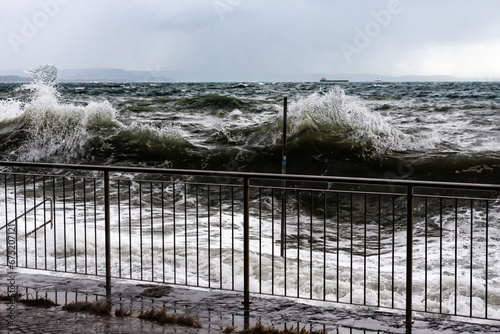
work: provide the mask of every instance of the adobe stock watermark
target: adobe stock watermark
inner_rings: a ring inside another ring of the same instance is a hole
[[[54,18],[60,11],[62,5],[66,5],[73,0],[41,0],[38,2],[39,10],[34,13],[30,18],[24,17],[21,19],[22,23],[19,33],[10,32],[6,35],[12,47],[16,53],[19,53],[21,45],[26,45],[39,34],[40,31],[49,24],[50,20]]]
[[[394,16],[402,13],[403,9],[400,3],[400,0],[390,0],[386,8],[378,11],[373,10],[370,14],[373,19],[365,24],[364,29],[360,29],[357,25],[354,29],[355,33],[352,44],[342,42],[339,46],[342,51],[344,56],[348,62],[351,62],[351,57],[355,54],[359,54],[364,49],[370,45],[371,41],[379,36],[383,28],[387,27],[391,22]]]
[[[214,0],[213,5],[214,8],[218,15],[220,20],[223,21],[224,19],[225,13],[234,11],[234,9],[240,5],[244,1],[242,0]]]
[[[17,221],[12,221],[5,225],[7,237],[7,263],[9,271],[7,273],[7,280],[8,295],[10,299],[8,303],[7,309],[8,313],[6,317],[9,326],[15,325],[17,313],[17,304],[18,288],[16,282],[17,270],[16,272],[17,264],[16,260],[17,258],[17,232],[15,222]]]

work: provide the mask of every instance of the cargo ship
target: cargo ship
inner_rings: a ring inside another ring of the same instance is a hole
[[[320,82],[338,82],[336,83],[341,82],[347,82],[349,81],[344,79],[330,80],[323,77],[320,80]]]

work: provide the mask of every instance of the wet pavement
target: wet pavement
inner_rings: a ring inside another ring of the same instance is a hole
[[[112,307],[111,315],[101,316],[86,312],[71,312],[63,310],[63,306],[77,301],[82,302],[106,301],[104,294],[104,279],[56,273],[42,273],[34,271],[17,272],[15,279],[15,285],[22,299],[48,298],[60,305],[48,308],[28,306],[20,302],[11,305],[7,300],[0,303],[0,333],[199,333],[208,333],[239,332],[260,322],[266,326],[272,326],[278,329],[296,327],[311,329],[326,329],[328,333],[405,333],[404,317],[403,313],[382,312],[358,308],[321,303],[297,301],[289,299],[263,296],[253,297],[250,311],[244,311],[241,293],[216,291],[155,284],[151,285],[143,282],[119,280],[113,280],[111,303]],[[500,333],[500,323],[479,321],[473,323],[441,318],[426,318],[416,315],[412,333]],[[166,310],[168,314],[189,315],[202,324],[202,328],[194,328],[176,325],[164,325],[137,318],[141,311],[146,311],[153,308]],[[6,295],[9,284],[9,276],[0,270],[0,295]],[[115,315],[116,309],[131,311],[131,315],[122,317]]]

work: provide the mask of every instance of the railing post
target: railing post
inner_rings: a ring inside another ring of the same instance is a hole
[[[282,188],[283,186],[281,197],[282,204],[281,225],[281,239],[280,256],[283,257],[285,252],[286,243],[286,232],[285,234],[286,226],[286,182],[284,179],[282,182]],[[284,97],[283,116],[283,126],[282,143],[283,141],[282,148],[282,175],[286,175],[287,159],[287,97]]]
[[[407,258],[406,281],[406,333],[411,333],[412,329],[412,302],[413,260],[413,198],[414,188],[412,184],[407,185]]]
[[[250,235],[249,222],[249,200],[250,202],[249,193],[249,178],[244,176],[244,196],[243,200],[244,206],[243,218],[244,228],[244,265],[244,304],[245,310],[249,310],[250,300],[250,288],[249,284],[250,280],[250,250],[249,239]]]
[[[111,295],[111,263],[110,230],[110,182],[109,171],[105,169],[104,174],[104,191],[105,229],[105,250],[106,282],[106,296],[109,302]]]

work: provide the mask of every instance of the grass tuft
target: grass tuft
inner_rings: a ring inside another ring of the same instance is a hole
[[[35,307],[48,308],[58,306],[60,305],[51,300],[47,298],[43,297],[38,297],[40,298],[30,299],[19,299],[19,302],[27,306]]]
[[[18,301],[20,300],[22,295],[18,293],[17,294],[9,295],[0,295],[0,301],[9,301],[13,300]]]
[[[242,333],[257,334],[324,334],[328,333],[324,329],[320,330],[306,330],[305,326],[301,329],[298,327],[289,329],[285,327],[283,330],[279,330],[272,327],[267,327],[267,328],[260,323],[257,323],[255,326],[249,329],[242,331]]]
[[[165,309],[159,310],[154,308],[148,311],[142,311],[138,317],[141,319],[152,321],[155,321],[163,325],[168,324],[172,324],[190,327],[197,328],[201,328],[202,326],[197,320],[190,316],[186,315],[170,315],[166,313]]]
[[[115,310],[115,316],[118,317],[122,317],[131,316],[133,312],[132,310],[127,310],[122,307],[120,307]]]
[[[101,301],[91,302],[74,302],[66,305],[62,307],[62,309],[71,312],[83,312],[87,311],[93,313],[97,315],[105,316],[109,316],[111,313],[111,305],[105,302]]]
[[[236,328],[231,326],[227,326],[223,331],[223,333],[228,334],[233,332],[237,329]]]

